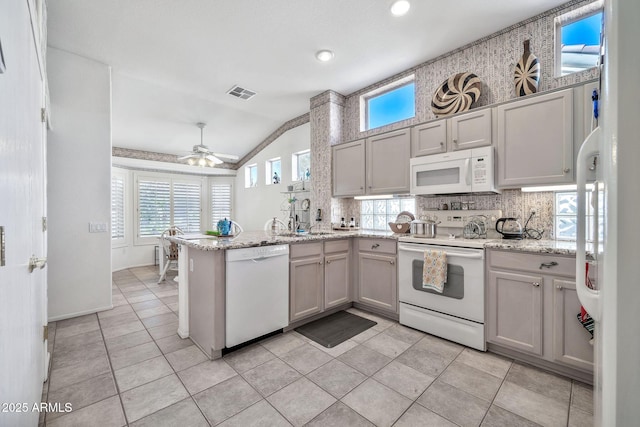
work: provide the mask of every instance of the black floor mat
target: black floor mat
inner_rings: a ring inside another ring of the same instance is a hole
[[[328,348],[332,348],[377,324],[376,322],[350,313],[345,311],[341,311],[301,326],[294,330],[299,333]]]

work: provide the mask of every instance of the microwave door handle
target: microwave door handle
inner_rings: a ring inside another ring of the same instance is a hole
[[[471,169],[470,165],[471,159],[467,158],[465,161],[466,177],[466,185],[469,186],[471,185]]]

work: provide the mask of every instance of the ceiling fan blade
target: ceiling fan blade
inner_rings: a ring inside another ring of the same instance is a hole
[[[206,159],[216,164],[222,164],[223,162],[223,160],[219,159],[219,158],[213,155],[210,154],[205,156]]]
[[[216,153],[211,153],[212,155],[225,159],[234,160],[238,160],[239,158],[239,156],[230,154]]]
[[[190,155],[181,156],[183,157],[178,157],[178,160],[186,160],[186,159],[198,157],[198,155],[194,154],[188,154]]]

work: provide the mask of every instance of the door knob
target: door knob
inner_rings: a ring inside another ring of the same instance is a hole
[[[570,172],[570,168],[566,168],[562,171],[566,174]]]
[[[561,285],[557,285],[556,288],[558,290],[562,290],[563,288],[563,286]]]
[[[327,259],[326,264],[330,264],[330,262],[332,261],[328,260]]]
[[[42,269],[45,267],[47,260],[46,258],[38,258],[33,255],[29,260],[29,266],[28,264],[29,271],[30,273],[34,271],[37,268]]]
[[[393,265],[395,265],[395,261],[394,260],[390,260],[390,264]]]
[[[539,287],[540,285],[540,283],[538,282],[532,282],[532,285],[535,287]]]

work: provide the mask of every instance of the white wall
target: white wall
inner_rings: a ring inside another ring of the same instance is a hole
[[[30,15],[27,1],[18,1],[0,1],[0,34],[6,67],[5,72],[0,74],[0,224],[5,230],[6,264],[0,266],[0,404],[23,402],[30,406],[40,401],[44,376],[45,346],[42,339],[42,328],[46,320],[43,312],[45,307],[46,271],[37,269],[31,274],[27,267],[29,258],[33,255],[40,257],[46,256],[41,221],[44,205],[44,160],[43,127],[38,113],[43,104],[44,73],[40,71],[33,34],[38,34],[37,26],[32,27],[30,20],[36,21],[35,17]],[[38,424],[38,412],[0,411],[0,426],[34,426]]]
[[[89,222],[110,223],[111,129],[111,70],[107,65],[50,47],[47,52],[51,102],[52,130],[48,133],[49,145],[48,150],[49,276],[49,320],[55,320],[111,308],[111,241],[109,232],[89,233]]]
[[[155,261],[155,247],[159,243],[140,243],[135,241],[136,229],[135,225],[137,220],[135,198],[135,174],[141,174],[147,176],[154,176],[172,179],[202,179],[204,188],[202,200],[202,231],[215,228],[211,223],[210,216],[210,183],[226,182],[235,185],[234,176],[214,176],[204,177],[199,175],[181,174],[162,172],[152,172],[135,169],[112,167],[112,173],[125,177],[125,239],[121,242],[113,242],[112,247],[112,256],[111,265],[112,271],[117,271],[131,267],[153,265]]]
[[[281,193],[286,190],[288,185],[292,183],[291,159],[292,154],[310,148],[310,124],[308,123],[287,131],[246,163],[238,172],[235,182],[235,216],[233,220],[237,221],[245,230],[262,230],[266,222],[274,216],[283,219],[289,216],[281,211],[281,207],[287,196]],[[282,172],[281,183],[277,185],[265,185],[265,162],[276,157],[281,157]],[[258,167],[258,187],[245,188],[245,176],[244,167],[256,163]]]

